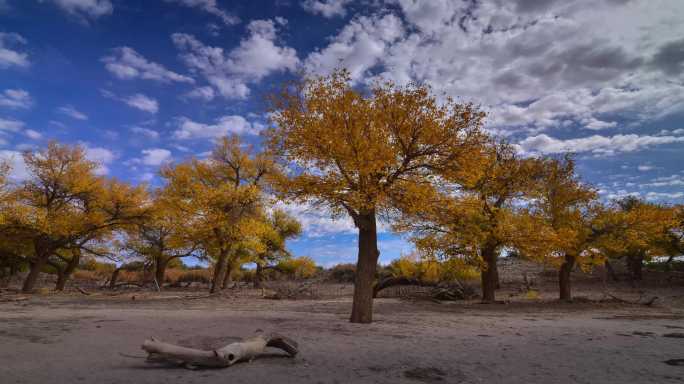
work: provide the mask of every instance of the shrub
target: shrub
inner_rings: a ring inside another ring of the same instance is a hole
[[[175,278],[174,284],[179,283],[190,283],[195,282],[199,283],[210,284],[212,279],[212,269],[194,269],[184,270],[174,269],[174,273],[178,270],[178,274]]]
[[[429,258],[418,259],[416,255],[407,255],[395,260],[387,267],[394,277],[403,277],[416,279],[425,282],[433,283],[457,280],[461,281],[477,279],[480,275],[479,271],[474,267],[466,264],[459,260],[453,259],[445,261],[441,261]]]
[[[328,280],[339,283],[353,283],[355,278],[356,268],[355,264],[337,264],[329,270]]]
[[[314,260],[304,255],[303,257],[283,259],[278,263],[276,268],[287,277],[297,279],[306,279],[315,276],[317,269]]]
[[[105,263],[97,261],[95,258],[88,258],[80,262],[79,266],[79,270],[99,272],[107,274],[111,274],[114,270],[116,268],[115,264],[111,263]]]

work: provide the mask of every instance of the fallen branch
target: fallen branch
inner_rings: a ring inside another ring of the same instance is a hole
[[[188,368],[205,367],[227,367],[239,361],[251,360],[264,352],[266,346],[284,350],[290,357],[294,357],[298,352],[298,346],[296,342],[279,334],[273,333],[268,335],[258,332],[255,336],[239,342],[229,344],[221,348],[209,351],[190,348],[169,344],[153,338],[144,341],[142,347],[148,354],[148,361],[165,361],[184,365]]]
[[[615,300],[619,302],[630,304],[649,306],[653,305],[658,298],[658,296],[653,296],[652,298],[645,302],[641,302],[641,298],[635,301],[631,301],[620,298],[611,294],[607,292],[604,294]]]
[[[76,287],[77,291],[84,295],[90,295],[90,293],[85,290],[84,289],[80,287]]]
[[[0,302],[17,302],[24,301],[28,300],[28,297],[10,297],[8,298],[0,298]]]

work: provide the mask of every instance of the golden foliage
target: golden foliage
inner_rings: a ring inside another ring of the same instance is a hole
[[[471,163],[478,158],[479,148],[485,136],[480,130],[484,114],[471,105],[463,105],[450,100],[441,106],[426,87],[415,85],[400,87],[390,83],[375,84],[367,96],[352,88],[348,72],[338,71],[328,77],[308,78],[273,98],[272,118],[275,127],[267,132],[269,147],[286,164],[295,167],[289,175],[276,174],[275,180],[279,191],[285,196],[303,200],[311,199],[330,206],[336,213],[346,211],[355,219],[359,215],[401,204],[420,205],[431,189],[429,181],[435,170],[454,176],[465,174]]]
[[[283,259],[277,265],[276,269],[288,276],[297,279],[306,279],[315,276],[318,270],[314,260],[306,256]]]

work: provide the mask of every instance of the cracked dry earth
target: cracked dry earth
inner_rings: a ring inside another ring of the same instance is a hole
[[[485,305],[472,303],[444,304],[380,299],[376,301],[375,322],[370,325],[357,325],[346,322],[351,305],[350,299],[285,301],[273,301],[241,297],[219,297],[189,300],[162,294],[151,294],[133,301],[129,294],[116,297],[63,295],[34,296],[25,301],[0,304],[0,380],[3,384],[34,383],[272,383],[684,383],[684,311],[663,307],[648,307],[615,303],[543,304],[520,303]],[[277,331],[298,341],[301,353],[295,358],[282,357],[276,350],[249,363],[241,363],[226,369],[188,370],[181,367],[146,363],[140,345],[146,337],[155,336],[167,341],[193,347],[211,349],[252,334],[256,329]]]

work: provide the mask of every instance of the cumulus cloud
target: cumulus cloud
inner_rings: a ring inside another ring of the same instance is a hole
[[[349,70],[353,79],[358,79],[367,74],[368,70],[380,64],[389,51],[393,43],[397,43],[404,33],[401,20],[395,15],[389,14],[379,18],[363,16],[351,21],[331,42],[326,48],[310,53],[305,62],[305,67],[311,73],[325,74],[337,68],[343,67]]]
[[[141,160],[142,164],[150,166],[159,166],[172,160],[172,155],[170,151],[166,149],[158,148],[151,148],[149,149],[145,149],[141,151],[143,156]]]
[[[74,16],[85,19],[88,18],[94,19],[106,15],[112,14],[113,10],[113,6],[110,0],[49,0],[64,11]]]
[[[88,160],[95,162],[98,166],[95,171],[99,175],[105,175],[109,173],[109,166],[118,156],[112,151],[106,148],[100,147],[93,147],[83,143],[81,143],[85,151],[85,155]]]
[[[578,153],[587,152],[597,154],[610,155],[621,152],[631,152],[659,145],[684,142],[684,136],[660,136],[629,134],[623,135],[605,136],[595,135],[587,137],[568,139],[557,139],[544,134],[529,137],[519,142],[518,147],[522,152],[527,153],[554,154],[558,153],[571,152]]]
[[[302,224],[302,228],[306,236],[311,237],[317,237],[334,234],[353,234],[357,232],[352,220],[346,215],[334,220],[331,218],[331,214],[327,209],[320,207],[314,207],[312,204],[277,201],[274,208],[281,209],[287,212],[298,220]]]
[[[653,191],[645,194],[645,198],[648,200],[671,200],[680,199],[684,198],[684,192],[673,192],[669,193],[665,192],[653,192]]]
[[[659,177],[652,180],[647,183],[641,184],[641,187],[680,187],[684,186],[684,175],[676,174],[670,176],[664,177]]]
[[[254,83],[275,72],[296,70],[299,62],[296,52],[293,48],[277,45],[277,25],[273,20],[255,20],[248,24],[248,36],[242,39],[237,47],[228,52],[219,47],[213,47],[205,45],[192,35],[180,33],[176,33],[172,35],[173,42],[181,52],[180,57],[191,70],[202,75],[206,80],[221,96],[231,99],[245,99],[250,93],[249,84]],[[208,97],[209,93],[204,89],[192,94],[196,96]]]
[[[240,22],[240,19],[236,16],[223,10],[218,7],[216,0],[166,0],[167,2],[176,3],[184,6],[189,7],[197,8],[220,18],[224,24],[229,26],[237,24]]]
[[[0,107],[5,107],[15,109],[28,109],[32,104],[32,100],[30,94],[26,91],[22,89],[7,89],[0,94]]]
[[[122,99],[122,101],[131,107],[135,108],[142,111],[150,113],[157,113],[159,108],[158,101],[155,99],[139,93]]]
[[[648,2],[602,0],[554,1],[503,1],[391,0],[398,9],[352,19],[340,32],[330,38],[328,45],[310,54],[305,61],[307,69],[315,73],[324,73],[341,66],[351,69],[355,78],[366,82],[375,78],[392,80],[400,84],[415,81],[430,85],[437,94],[474,102],[490,112],[489,126],[500,131],[543,130],[574,125],[595,130],[612,128],[621,129],[616,122],[626,120],[628,124],[658,119],[684,110],[684,83],[672,80],[672,76],[680,76],[684,59],[681,54],[684,31],[684,2],[672,0],[660,2],[657,7]]]
[[[17,48],[28,43],[21,35],[14,33],[8,33],[0,32],[0,69],[3,69],[11,67],[27,67],[31,64],[28,59],[28,54],[19,51]]]
[[[257,134],[262,128],[261,124],[251,123],[241,116],[237,115],[227,115],[219,118],[212,124],[199,123],[183,116],[177,120],[178,126],[172,135],[176,139],[184,140],[193,139],[213,139],[225,136],[231,134],[245,134],[252,135]]]
[[[0,160],[5,161],[10,165],[11,169],[9,176],[10,180],[17,182],[20,182],[28,179],[30,175],[29,171],[23,159],[22,153],[18,151],[6,150],[0,150]]]
[[[138,78],[163,82],[175,82],[194,83],[194,79],[169,70],[160,64],[149,61],[132,48],[124,46],[112,49],[112,55],[103,57],[101,61],[105,63],[105,68],[115,76],[121,79],[134,79]]]
[[[25,125],[24,122],[17,120],[2,118],[0,118],[0,132],[10,132],[14,133],[19,132],[23,129]]]
[[[41,133],[32,129],[28,129],[24,131],[24,134],[29,138],[33,140],[38,140],[42,138],[43,137]]]
[[[136,126],[130,128],[130,130],[133,134],[145,137],[145,138],[154,140],[158,139],[160,135],[157,131],[147,128]]]
[[[71,105],[67,105],[60,107],[56,110],[62,114],[77,120],[88,120],[88,116]]]
[[[346,16],[347,12],[346,8],[352,0],[304,0],[301,4],[302,8],[308,12],[315,14],[319,14],[327,18],[332,18],[337,16],[342,17]]]
[[[186,98],[203,100],[204,101],[209,101],[213,100],[216,96],[214,89],[210,86],[204,86],[196,88],[189,92],[185,96]]]

